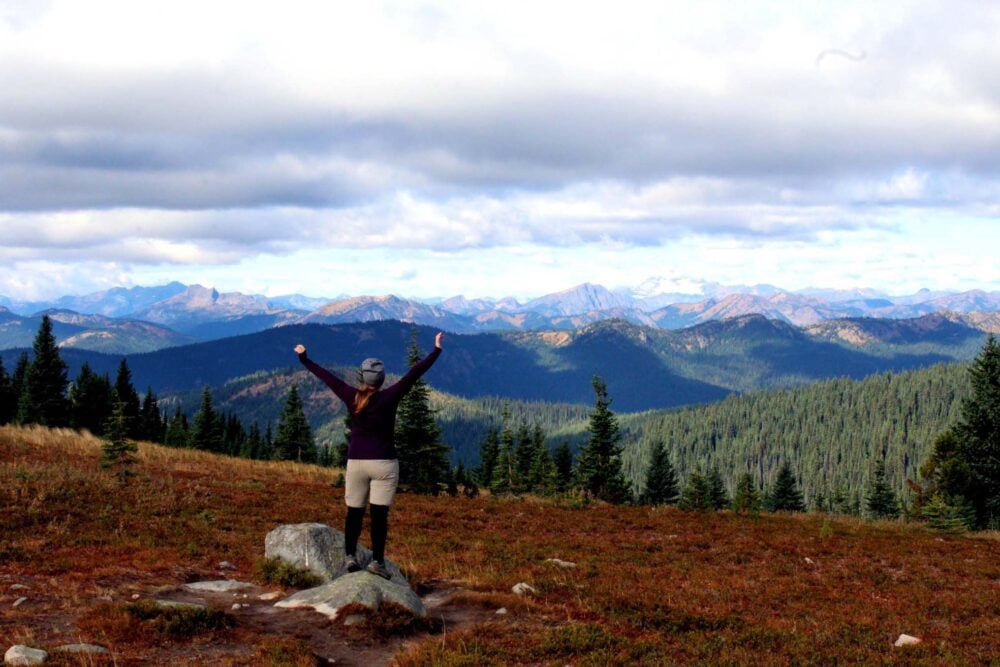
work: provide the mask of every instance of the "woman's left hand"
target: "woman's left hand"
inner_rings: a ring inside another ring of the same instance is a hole
[[[438,332],[435,339],[435,346],[437,349],[441,349],[442,347],[441,343],[443,335],[443,332]]]

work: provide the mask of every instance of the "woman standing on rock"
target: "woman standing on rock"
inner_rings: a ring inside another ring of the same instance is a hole
[[[385,377],[383,362],[375,358],[364,359],[358,372],[359,388],[352,387],[309,359],[305,347],[300,343],[294,349],[303,365],[334,392],[350,412],[350,431],[345,478],[345,500],[347,507],[345,531],[345,558],[347,571],[352,572],[361,569],[355,554],[361,531],[366,504],[371,503],[371,540],[373,555],[368,571],[387,579],[391,576],[384,563],[384,554],[388,528],[388,512],[397,488],[399,476],[399,464],[394,442],[394,434],[397,409],[404,395],[431,366],[441,353],[442,333],[437,333],[434,350],[411,368],[399,381],[381,390]]]

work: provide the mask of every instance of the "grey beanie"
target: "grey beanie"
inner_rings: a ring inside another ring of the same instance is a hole
[[[384,365],[381,360],[374,358],[368,358],[362,362],[359,373],[359,380],[368,386],[378,388],[383,384],[385,377]]]

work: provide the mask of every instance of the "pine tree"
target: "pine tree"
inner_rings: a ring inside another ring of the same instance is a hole
[[[157,398],[150,386],[143,400],[138,419],[139,423],[138,434],[140,439],[150,442],[159,443],[163,442],[164,436],[163,423],[158,404]]]
[[[101,467],[106,468],[115,467],[120,481],[124,483],[130,474],[130,466],[136,462],[133,455],[137,450],[136,444],[128,438],[128,419],[124,412],[124,404],[120,401],[115,401],[111,416],[103,429],[106,435],[102,448]]]
[[[203,391],[201,404],[199,410],[195,415],[193,427],[190,432],[190,446],[196,449],[214,452],[223,452],[223,427],[212,405],[212,399],[210,389],[206,386]]]
[[[871,518],[878,519],[894,519],[899,517],[900,510],[896,495],[887,481],[884,461],[878,461],[875,466],[871,483],[866,500],[866,511]]]
[[[62,359],[52,331],[52,323],[49,317],[44,315],[33,345],[33,360],[27,368],[19,401],[17,422],[24,424],[37,424],[53,427],[68,426],[70,418],[70,405],[67,396],[68,381],[66,364]]]
[[[3,364],[2,358],[0,358],[0,425],[10,423],[16,416],[17,403],[12,380],[8,375]]]
[[[494,470],[497,464],[500,438],[498,429],[494,426],[488,429],[486,436],[480,444],[480,464],[475,473],[478,484],[487,488],[491,487],[494,475]]]
[[[791,511],[800,512],[805,511],[804,501],[801,493],[798,488],[794,474],[789,463],[785,461],[779,470],[773,486],[767,497],[767,507],[770,512],[783,511]]]
[[[544,442],[535,445],[535,457],[529,472],[533,492],[542,495],[552,495],[558,490],[558,473],[551,452]]]
[[[716,466],[712,466],[709,471],[706,480],[708,487],[710,504],[713,510],[720,510],[729,506],[730,502],[721,474]]]
[[[77,429],[85,429],[96,436],[101,436],[108,421],[111,417],[114,409],[113,390],[107,375],[99,376],[93,372],[89,365],[85,362],[69,391],[69,397],[71,405],[71,425]]]
[[[491,489],[496,494],[514,494],[519,492],[520,486],[520,481],[517,471],[514,434],[510,424],[510,415],[508,407],[505,402],[503,409],[500,435],[498,447],[497,461],[494,468]]]
[[[252,423],[247,439],[246,447],[248,451],[247,458],[258,460],[264,458],[262,450],[263,441],[258,423],[255,419]]]
[[[414,492],[437,495],[442,485],[446,485],[451,475],[448,453],[449,447],[441,440],[441,430],[436,421],[435,412],[430,406],[428,384],[422,379],[418,379],[402,399],[398,407],[395,435],[395,441],[400,467],[400,482],[408,484]],[[407,356],[408,366],[412,367],[423,358],[417,343],[417,331],[413,330]]]
[[[682,493],[678,503],[679,508],[686,511],[707,511],[712,509],[711,497],[707,479],[698,468],[691,471],[686,485]]]
[[[831,508],[834,513],[847,515],[851,513],[850,500],[847,490],[841,486],[835,488],[831,497]]]
[[[762,497],[755,485],[753,478],[749,472],[744,472],[738,481],[734,493],[732,507],[733,511],[737,513],[744,513],[754,516],[758,515],[762,508]]]
[[[114,388],[119,400],[123,405],[124,413],[130,429],[129,438],[137,439],[142,437],[143,422],[140,418],[141,408],[140,399],[132,382],[131,373],[126,360],[122,358],[120,362]]]
[[[14,418],[16,421],[20,400],[24,390],[25,382],[30,365],[30,361],[27,352],[22,352],[19,356],[14,371],[11,376],[11,389],[15,402],[14,411],[15,415]]]
[[[657,440],[654,444],[651,454],[651,460],[642,497],[643,502],[650,505],[675,504],[678,499],[677,477],[668,453],[664,447],[662,441]]]
[[[527,422],[522,422],[519,426],[516,435],[515,459],[518,477],[521,481],[521,491],[531,493],[534,489],[534,481],[531,476],[532,468],[536,454],[536,444]]]
[[[274,440],[274,448],[275,458],[283,460],[293,460],[301,462],[316,462],[317,454],[311,430],[303,411],[303,405],[298,393],[297,386],[293,385],[290,390],[282,413],[279,419]]]
[[[174,415],[169,421],[167,429],[164,438],[164,444],[169,446],[180,447],[188,446],[191,440],[187,418],[182,412],[180,406],[177,406]]]
[[[608,396],[605,383],[595,374],[592,383],[595,394],[595,404],[588,427],[589,439],[579,453],[577,468],[577,486],[597,498],[614,503],[619,503],[627,501],[631,494],[623,473],[621,462],[622,448],[620,444],[621,435],[617,419],[610,409],[611,400]]]
[[[561,493],[569,490],[572,486],[574,474],[573,467],[573,456],[572,451],[568,442],[564,441],[560,446],[556,448],[554,455],[554,460],[557,476],[557,491]]]

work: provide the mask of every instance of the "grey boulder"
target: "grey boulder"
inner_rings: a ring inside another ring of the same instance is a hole
[[[324,582],[330,582],[348,573],[343,563],[344,553],[344,534],[322,523],[283,524],[269,532],[265,538],[265,558],[278,558],[291,565],[308,570],[321,578]],[[408,588],[408,581],[394,562],[386,560],[385,565],[391,575],[391,581]],[[372,561],[372,551],[358,544],[356,558],[363,569]]]
[[[6,652],[4,658],[6,665],[36,665],[43,664],[48,658],[48,653],[42,650],[33,648],[23,645],[13,645]]]
[[[401,585],[367,572],[357,572],[344,575],[332,582],[318,587],[301,591],[279,602],[274,606],[284,608],[310,607],[331,619],[336,617],[339,610],[350,604],[359,604],[376,612],[384,602],[392,602],[409,610],[417,617],[426,617],[426,610],[420,598],[406,585]]]

